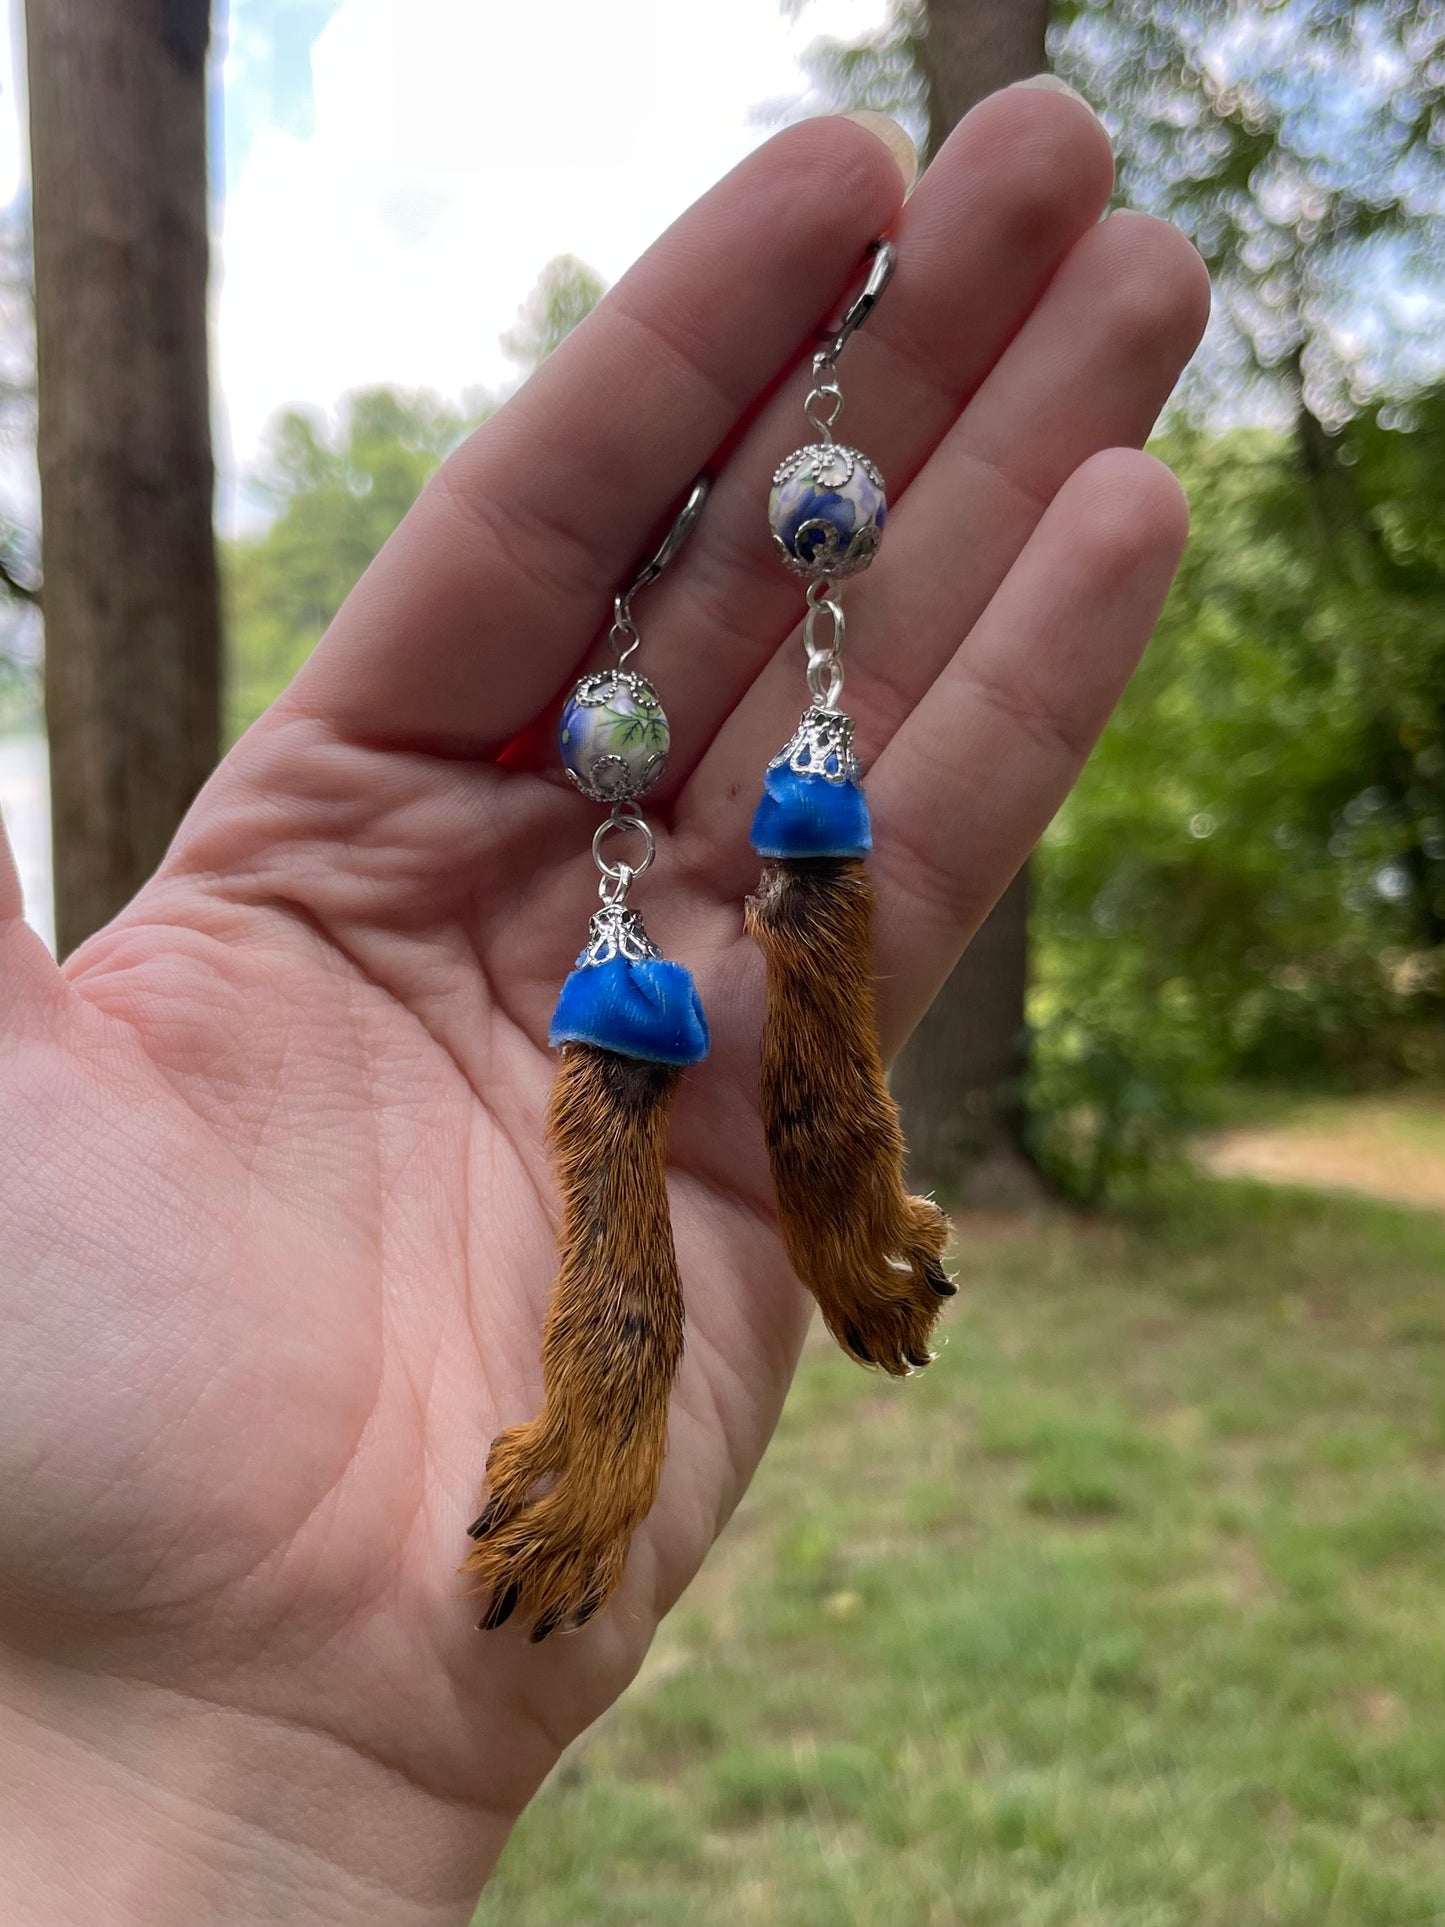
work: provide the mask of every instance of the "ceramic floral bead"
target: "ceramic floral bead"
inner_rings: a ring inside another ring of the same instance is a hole
[[[843,577],[865,568],[876,552],[886,518],[886,499],[881,475],[873,463],[858,450],[842,444],[814,444],[796,450],[777,469],[769,502],[769,519],[773,537],[785,563],[796,573],[816,577]]]
[[[581,678],[566,702],[560,722],[559,745],[562,762],[572,782],[592,800],[607,803],[636,798],[651,788],[664,771],[671,731],[654,686],[645,677],[619,669],[608,669]]]

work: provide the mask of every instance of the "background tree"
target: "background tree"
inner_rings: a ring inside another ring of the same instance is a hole
[[[152,872],[219,747],[220,621],[212,518],[213,475],[207,355],[206,63],[210,28],[207,0],[168,0],[158,7],[112,6],[105,0],[31,0],[26,15],[34,222],[40,476],[46,592],[46,712],[50,740],[57,937],[62,954],[114,914]]]
[[[500,338],[503,350],[525,375],[531,373],[593,309],[606,291],[606,284],[598,273],[570,253],[549,260],[522,307],[515,326]]]

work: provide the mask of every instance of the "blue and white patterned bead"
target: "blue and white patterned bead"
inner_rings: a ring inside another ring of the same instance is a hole
[[[843,444],[813,444],[795,451],[776,470],[769,502],[769,520],[773,537],[787,568],[810,577],[843,577],[865,568],[876,553],[886,519],[886,499],[882,477],[875,465],[858,450]]]
[[[559,729],[559,752],[570,780],[586,795],[600,803],[632,800],[655,785],[665,767],[670,738],[669,724],[653,685],[645,677],[615,668],[596,672],[579,680],[564,706]]]

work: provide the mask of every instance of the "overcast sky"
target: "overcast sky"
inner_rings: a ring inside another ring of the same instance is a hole
[[[778,0],[733,0],[710,6],[659,0],[230,0],[213,168],[218,236],[213,348],[223,465],[235,470],[254,459],[268,416],[291,401],[330,404],[350,386],[380,381],[429,386],[449,395],[507,380],[512,372],[497,344],[546,260],[570,250],[612,280],[687,203],[767,134],[754,116],[759,104],[802,93],[797,55],[818,33],[861,33],[881,18],[884,0],[827,0],[788,22]],[[0,200],[23,186],[23,142],[16,90],[19,0],[2,0],[12,15],[0,79]]]

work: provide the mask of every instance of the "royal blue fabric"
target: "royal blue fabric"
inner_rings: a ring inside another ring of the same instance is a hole
[[[860,786],[850,779],[838,784],[818,775],[801,775],[784,765],[767,769],[762,797],[752,823],[751,840],[755,852],[764,857],[865,857],[872,849],[871,825],[866,799]]]
[[[550,1026],[549,1041],[554,1048],[571,1041],[590,1044],[641,1060],[681,1065],[696,1063],[707,1056],[710,1041],[706,1019],[690,973],[682,965],[661,958],[632,962],[619,955],[606,962],[578,967],[565,980]]]

